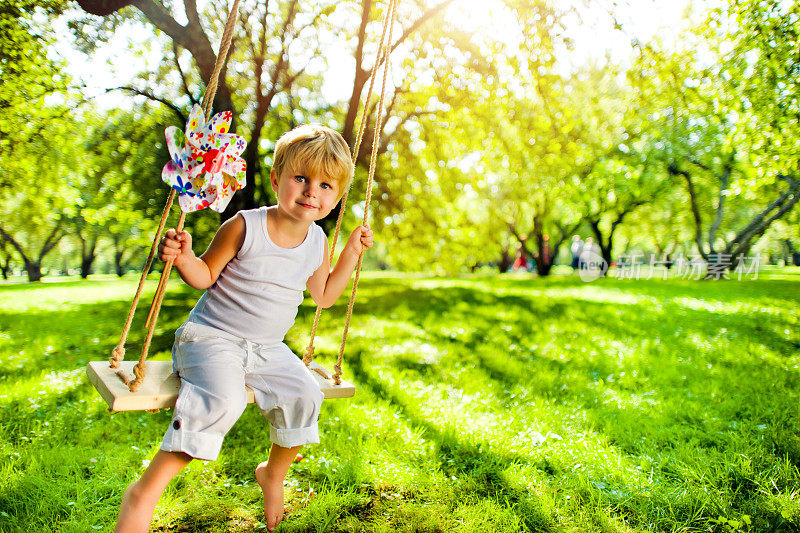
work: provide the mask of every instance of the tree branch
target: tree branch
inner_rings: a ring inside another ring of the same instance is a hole
[[[615,220],[611,224],[609,236],[609,242],[611,238],[616,229],[623,221],[625,217],[639,207],[646,204],[648,200],[642,199],[638,199],[633,201],[629,204],[620,212]]]
[[[724,211],[724,204],[729,182],[733,167],[733,163],[735,155],[735,149],[726,162],[722,173],[719,177],[720,183],[720,189],[718,197],[717,212],[713,222],[709,229],[708,244],[710,253],[715,253],[714,244],[716,238],[716,234],[722,222]]]
[[[163,98],[157,96],[149,92],[145,91],[129,86],[122,86],[120,87],[107,89],[106,92],[117,90],[122,90],[146,97],[147,98],[161,103],[171,109],[177,116],[183,125],[186,121],[186,118],[180,108],[175,105],[171,102]]]
[[[216,54],[213,50],[209,40],[201,25],[194,23],[190,20],[185,27],[176,22],[164,5],[155,0],[135,0],[132,4],[141,11],[155,27],[166,33],[174,41],[184,48],[190,51],[197,65],[204,83],[209,83],[216,61]],[[223,76],[220,80],[217,98],[223,98],[225,105],[229,103],[229,92]]]
[[[365,71],[362,67],[363,61],[363,51],[366,38],[366,28],[369,21],[369,15],[371,11],[372,4],[372,0],[364,0],[362,3],[362,14],[359,27],[357,44],[354,56],[356,63],[356,71],[357,69],[356,77],[358,77],[358,70]]]
[[[260,103],[263,98],[263,88],[262,84],[263,68],[266,56],[267,28],[268,2],[264,5],[264,11],[260,21],[261,27],[259,31],[258,44],[258,51],[255,47],[252,42],[250,47],[253,55],[254,67],[254,76],[256,85],[255,89],[256,101]],[[246,27],[246,23],[243,18],[242,22]]]
[[[263,98],[263,104],[268,107],[275,94],[279,93],[278,84],[278,80],[286,69],[288,69],[288,59],[286,55],[288,47],[286,40],[286,32],[296,14],[297,0],[295,0],[289,5],[289,10],[282,26],[280,33],[281,43],[282,47],[273,71],[270,82],[271,86],[268,94]]]
[[[417,20],[413,22],[395,42],[390,48],[390,53],[395,50],[398,46],[428,20],[446,8],[450,4],[455,0],[446,0],[442,2],[424,12]]]
[[[763,234],[772,222],[780,218],[790,210],[800,199],[800,179],[794,180],[787,176],[781,177],[790,183],[790,188],[777,198],[755,217],[747,226],[741,230],[726,248],[727,252],[737,256],[743,250],[748,247],[751,240]],[[777,210],[774,215],[765,220],[766,215],[777,208]],[[732,246],[737,245],[735,249]]]
[[[141,11],[155,27],[164,32],[183,47],[191,50],[193,44],[189,37],[188,26],[182,26],[174,19],[166,8],[161,3],[154,0],[135,0],[132,4]]]
[[[201,27],[201,21],[197,9],[196,0],[184,0],[185,11],[189,24],[194,26]]]
[[[686,171],[679,169],[675,163],[671,162],[668,166],[668,171],[671,175],[682,176],[686,180],[693,215],[695,223],[695,242],[701,255],[704,259],[709,260],[702,244],[702,219],[698,203],[697,196],[692,179],[691,175]]]
[[[528,246],[529,237],[527,234],[523,234],[519,233],[517,229],[516,224],[508,222],[509,230],[519,244],[521,248],[529,258],[534,259],[536,254],[531,251],[529,245]]]
[[[61,226],[62,222],[60,219],[51,233],[45,241],[39,254],[38,260],[40,264],[43,259],[58,243],[64,235],[61,231]]]
[[[24,263],[27,264],[31,261],[30,260],[18,242],[0,226],[0,236],[13,247],[19,253],[22,258]]]
[[[710,172],[712,169],[708,166],[698,160],[694,158],[687,157],[686,160],[702,169]]]
[[[357,117],[362,92],[366,83],[371,78],[371,70],[363,68],[364,58],[363,52],[366,39],[366,28],[369,22],[369,16],[373,0],[363,0],[362,5],[362,14],[358,34],[358,41],[354,55],[355,61],[355,68],[353,89],[348,104],[342,134],[348,144],[353,142],[354,125]],[[425,22],[451,4],[455,0],[446,0],[426,11],[404,31],[402,35],[390,46],[390,52],[394,50]],[[378,49],[376,57],[378,68],[386,61],[388,56]]]
[[[183,71],[179,61],[179,48],[176,42],[172,40],[173,57],[175,66],[180,76],[183,88],[185,93],[189,98],[192,105],[199,103],[194,96],[190,90],[188,84],[186,77]]]

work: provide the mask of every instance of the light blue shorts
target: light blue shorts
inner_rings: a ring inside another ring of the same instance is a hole
[[[176,332],[172,353],[174,370],[181,378],[181,386],[172,421],[163,439],[161,450],[183,452],[195,458],[214,461],[218,456],[224,437],[241,415],[247,404],[246,385],[253,389],[256,403],[270,424],[270,440],[279,446],[290,447],[319,442],[318,423],[320,409],[324,396],[311,372],[285,344],[261,345],[237,337],[221,330],[192,322],[186,322]]]

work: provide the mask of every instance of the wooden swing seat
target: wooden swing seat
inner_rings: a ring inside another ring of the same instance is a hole
[[[119,361],[119,368],[110,368],[108,361],[92,361],[87,366],[88,378],[112,411],[154,410],[174,407],[181,386],[179,377],[172,373],[172,361],[151,361],[146,368],[146,375],[134,381],[136,392],[131,392],[127,382],[132,381],[134,361],[120,361],[124,352],[124,346],[140,296],[177,189],[172,187],[154,239],[118,345],[112,353],[115,360]],[[380,52],[373,65],[361,122],[352,151],[353,160],[357,159],[368,115],[367,111],[379,66],[384,65],[380,97],[377,107],[372,150],[370,160],[362,224],[367,224],[380,135],[383,125],[384,96],[390,61],[393,22],[395,18],[397,0],[390,0],[385,16],[379,48]],[[238,14],[239,0],[234,0],[227,19],[212,75],[203,98],[203,107],[206,123],[211,119],[212,104],[217,90],[219,76],[227,56]],[[169,260],[165,262],[147,321],[147,331],[140,359],[141,365],[145,363],[173,263]],[[312,361],[309,367],[326,399],[353,397],[356,387],[343,379],[339,385],[335,384],[330,372]],[[337,365],[340,376],[345,343],[355,300],[363,256],[359,255]],[[129,2],[117,0],[79,1],[83,7],[98,3],[97,12],[110,13]],[[333,240],[329,247],[332,264],[350,187],[349,184],[342,199]],[[322,307],[318,305],[305,360],[309,360],[314,351],[313,344]],[[182,230],[186,214],[182,209],[176,228],[177,233]],[[247,388],[248,403],[254,403],[253,391]]]
[[[131,392],[128,387],[117,374],[118,369],[132,379],[135,361],[121,361],[119,369],[110,368],[108,361],[90,361],[87,366],[87,374],[90,381],[108,405],[110,410],[115,412],[126,411],[149,410],[174,407],[180,387],[180,381],[177,375],[172,372],[172,361],[148,361],[146,376],[137,392]],[[332,379],[323,377],[320,372],[331,377],[331,373],[316,363],[311,361],[309,368],[316,379],[326,399],[352,397],[355,393],[355,385],[343,379],[337,386]],[[248,403],[254,403],[253,391],[247,386]]]

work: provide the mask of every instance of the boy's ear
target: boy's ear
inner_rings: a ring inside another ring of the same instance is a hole
[[[277,194],[278,190],[278,178],[273,168],[270,173],[270,181],[273,189],[276,194]]]

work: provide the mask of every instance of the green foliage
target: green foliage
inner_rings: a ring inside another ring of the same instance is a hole
[[[100,115],[87,114],[83,116],[82,149],[85,153],[81,173],[71,185],[77,197],[70,221],[76,238],[80,242],[85,262],[94,255],[97,244],[113,246],[116,271],[123,272],[134,255],[142,255],[142,249],[150,243],[161,213],[158,204],[165,203],[169,189],[160,178],[161,168],[169,156],[161,132],[172,117],[146,106],[135,112],[119,110]]]
[[[50,18],[62,12],[65,3],[58,1],[34,2],[11,2],[3,0],[0,4],[0,89],[0,211],[0,239],[5,240],[3,256],[14,257],[18,265],[24,263],[31,279],[37,279],[42,261],[64,234],[64,216],[71,206],[74,198],[67,183],[79,170],[80,149],[71,134],[69,111],[63,104],[65,88],[69,80],[61,72],[62,65],[49,57],[48,46],[51,42]]]
[[[800,148],[795,141],[800,135],[800,126],[796,116],[800,108],[800,63],[797,56],[797,44],[800,39],[800,6],[795,2],[734,0],[729,10],[720,10],[714,13],[709,22],[709,30],[715,29],[725,37],[718,50],[729,55],[721,73],[737,96],[741,95],[741,112],[746,118],[742,123],[742,141],[747,142],[756,153],[754,160],[764,176],[773,171],[796,175],[800,173]]]
[[[350,333],[343,371],[358,387],[355,398],[325,402],[320,422],[322,443],[304,448],[304,459],[292,467],[286,483],[287,517],[279,531],[461,531],[468,532],[573,531],[792,531],[800,527],[798,420],[798,271],[788,269],[743,282],[707,282],[605,279],[586,285],[575,278],[525,279],[515,276],[446,278],[363,276]],[[170,413],[110,413],[83,376],[86,361],[105,359],[116,342],[137,280],[0,286],[0,404],[6,414],[0,422],[0,531],[111,531],[124,487],[139,475],[157,449]],[[263,416],[251,405],[228,436],[219,461],[194,463],[169,486],[156,512],[154,530],[262,531],[261,497],[252,470],[268,451]],[[173,333],[199,294],[183,286],[169,289],[151,351],[159,359],[168,358]],[[343,300],[324,315],[317,344],[319,361],[329,365],[337,352],[347,304]],[[304,347],[315,308],[306,301],[287,343],[296,351]],[[129,338],[128,357],[135,357],[144,336],[145,297]],[[149,280],[146,295],[151,295],[157,281]]]
[[[628,78],[640,88],[638,107],[647,112],[648,121],[654,126],[649,138],[660,153],[654,154],[673,174],[696,210],[691,221],[697,246],[701,253],[730,248],[747,251],[769,227],[768,222],[751,236],[738,233],[761,214],[768,220],[775,213],[765,211],[788,188],[781,176],[799,178],[796,116],[800,94],[797,82],[796,37],[800,23],[797,5],[791,3],[734,1],[712,10],[707,19],[685,38],[674,53],[667,53],[657,46],[646,46]],[[797,219],[790,211],[780,216]]]
[[[66,84],[66,79],[60,72],[60,65],[48,57],[47,47],[50,42],[47,23],[40,22],[60,13],[66,3],[61,0],[31,1],[1,0],[0,5],[0,77],[4,81],[0,85],[0,150],[5,151],[10,140],[19,139],[22,133],[29,132],[31,109],[40,106],[43,97],[63,88]]]

